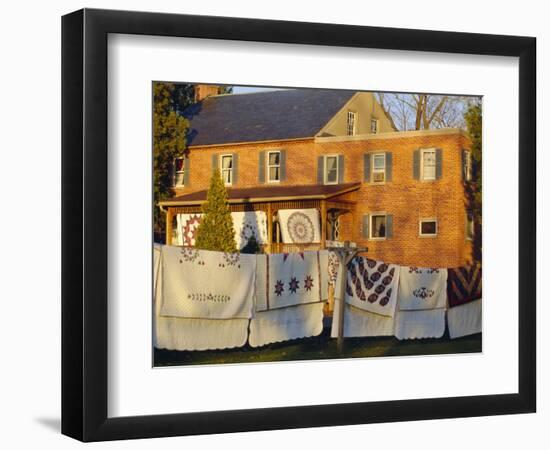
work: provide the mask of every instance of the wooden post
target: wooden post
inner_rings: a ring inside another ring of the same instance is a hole
[[[331,248],[338,255],[340,266],[339,270],[341,271],[341,282],[338,303],[339,301],[338,322],[337,349],[338,353],[342,353],[344,341],[344,328],[345,306],[346,287],[347,279],[347,266],[351,260],[355,257],[358,252],[366,252],[368,248],[357,248],[351,247],[349,241],[345,241],[344,246],[339,248]],[[335,297],[336,295],[336,289],[335,291]]]
[[[268,202],[267,207],[267,236],[268,238],[267,253],[272,253],[273,231],[273,219],[272,204]]]
[[[172,224],[173,218],[172,210],[169,206],[166,211],[166,245],[172,245],[172,238],[173,228]]]
[[[321,228],[320,247],[321,249],[325,249],[326,245],[327,220],[327,209],[326,200],[321,200],[320,203],[321,224]]]

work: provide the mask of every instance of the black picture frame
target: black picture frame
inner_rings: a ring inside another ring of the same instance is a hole
[[[536,412],[536,227],[536,38],[530,37],[478,34],[232,18],[84,9],[62,17],[62,433],[83,441],[92,441],[342,425]],[[513,56],[519,58],[519,279],[518,299],[519,305],[519,384],[517,393],[446,398],[438,398],[240,410],[108,418],[107,413],[108,386],[107,327],[107,270],[108,266],[107,221],[107,38],[109,33],[248,41],[489,55]]]

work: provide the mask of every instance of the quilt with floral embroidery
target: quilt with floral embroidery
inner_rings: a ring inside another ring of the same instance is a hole
[[[433,309],[446,308],[447,299],[446,295],[447,269],[439,268],[425,268],[402,266],[400,268],[398,297],[399,309],[403,311],[410,310],[428,310]]]

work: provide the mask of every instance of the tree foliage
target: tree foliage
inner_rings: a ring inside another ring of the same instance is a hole
[[[381,92],[377,94],[377,99],[388,117],[392,125],[396,130],[401,131],[454,127],[459,128],[464,128],[464,113],[470,100],[466,97],[429,94],[419,94],[385,93]]]
[[[174,195],[172,187],[173,181],[173,163],[175,158],[185,155],[186,149],[186,135],[189,123],[184,117],[178,114],[174,97],[175,87],[173,83],[155,82],[153,86],[153,178],[154,204],[154,227],[156,232],[160,232],[164,227],[165,216],[158,207],[158,202]]]
[[[195,243],[196,248],[208,250],[230,252],[237,252],[233,223],[227,199],[227,192],[222,179],[220,172],[216,170],[213,173],[207,195],[207,200],[202,209],[204,214],[198,228]]]

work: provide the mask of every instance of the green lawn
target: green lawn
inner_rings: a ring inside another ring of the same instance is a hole
[[[329,338],[329,330],[325,329],[320,336],[267,345],[259,348],[253,348],[247,345],[241,348],[226,350],[194,351],[182,351],[154,350],[154,360],[157,367],[164,366],[229,363],[246,363],[276,361],[286,361],[343,358],[356,358],[390,356],[423,355],[463,353],[481,352],[482,346],[481,334],[474,335],[452,340],[445,336],[440,339],[428,339],[399,341],[393,337],[345,338],[343,352],[339,354],[336,348],[336,339]]]

